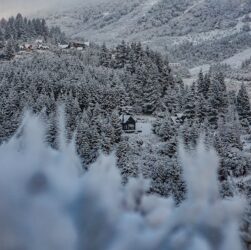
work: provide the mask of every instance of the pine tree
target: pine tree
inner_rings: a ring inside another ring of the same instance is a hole
[[[209,124],[210,128],[215,129],[216,129],[218,124],[217,125],[218,119],[218,113],[217,111],[211,103],[208,103],[207,108],[207,115],[206,117]]]
[[[208,94],[209,101],[213,108],[217,110],[217,112],[222,114],[226,113],[228,105],[228,99],[225,82],[224,77],[222,73],[217,73],[213,78],[211,82],[211,83]]]
[[[51,147],[56,148],[57,146],[57,140],[56,142],[57,134],[57,130],[58,132],[57,125],[57,119],[55,115],[55,113],[51,113],[46,117],[47,116],[43,116],[43,118],[48,120],[44,121],[48,123],[48,126],[46,140],[49,144]]]
[[[5,54],[5,58],[8,60],[12,59],[15,55],[14,43],[13,39],[9,39],[11,40],[8,40],[4,53]]]
[[[251,110],[250,106],[249,97],[246,88],[244,84],[242,84],[237,96],[236,101],[237,112],[238,112],[240,120],[242,121],[246,119],[250,122],[251,122]]]
[[[81,120],[77,130],[76,139],[77,151],[81,158],[85,168],[87,169],[89,164],[92,162],[91,155],[91,148],[90,144],[91,144],[90,140],[89,131],[90,129],[87,123],[82,120]]]
[[[114,142],[116,143],[120,142],[121,138],[122,132],[121,122],[117,112],[115,111],[114,111],[111,116],[111,124],[114,130],[114,137],[115,135]]]
[[[204,77],[202,70],[201,70],[198,76],[197,84],[197,88],[198,94],[204,96],[202,97],[207,98],[208,92],[210,85],[210,77],[207,73]]]
[[[123,182],[126,183],[128,179],[128,177],[135,177],[137,174],[137,170],[134,165],[133,167],[131,160],[130,161],[131,147],[129,143],[129,139],[127,138],[123,138],[119,143],[117,147],[116,153],[117,159],[117,164],[123,178]]]
[[[25,30],[24,21],[23,17],[20,13],[18,14],[17,15],[15,21],[15,27],[17,34],[17,39],[25,38],[26,37]]]
[[[41,24],[41,34],[40,35],[44,37],[44,38],[46,41],[49,34],[49,30],[46,24],[46,23],[45,19],[42,19]]]
[[[126,70],[130,72],[132,74],[134,74],[136,70],[136,66],[138,62],[136,53],[135,52],[132,48],[131,46],[129,51],[128,58],[128,63],[126,65]]]
[[[145,66],[143,66],[143,72],[141,73],[145,74],[141,76],[143,87],[141,91],[141,93],[143,89],[143,97],[142,104],[143,112],[146,113],[150,114],[154,112],[158,105],[158,103],[160,96],[160,91],[158,83],[157,70],[156,66],[155,66],[148,60],[145,61]]]
[[[0,49],[4,47],[4,33],[1,27],[0,29]]]
[[[169,114],[166,114],[160,126],[159,131],[159,135],[164,141],[168,141],[172,139],[175,135],[175,128],[174,123]]]
[[[205,118],[207,115],[207,104],[208,104],[203,94],[201,94],[197,97],[196,108],[196,116],[200,122],[203,122]]]
[[[183,115],[185,119],[192,120],[194,119],[196,115],[196,111],[195,98],[194,90],[191,88],[188,92],[187,98],[186,99],[186,103],[184,104],[184,108]]]
[[[167,109],[169,113],[173,115],[177,113],[180,107],[179,98],[179,90],[177,88],[169,86],[166,90],[166,93],[163,99],[164,104]]]
[[[114,68],[124,68],[128,61],[128,59],[129,51],[127,46],[124,40],[116,47],[115,54],[115,58],[114,65],[113,63]]]
[[[200,135],[200,124],[198,120],[194,119],[195,120],[185,120],[184,124],[182,125],[181,130],[183,138],[185,144],[188,148],[189,149],[194,149],[197,144],[197,141]]]
[[[102,45],[99,59],[100,65],[104,66],[105,67],[109,67],[111,63],[111,54],[108,48],[107,48],[105,43],[102,44],[104,45]]]

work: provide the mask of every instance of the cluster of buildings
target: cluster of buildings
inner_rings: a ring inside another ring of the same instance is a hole
[[[38,39],[31,43],[26,43],[19,45],[19,47],[20,51],[24,51],[29,52],[36,50],[49,50],[50,48],[42,39]],[[58,48],[65,50],[70,49],[84,50],[85,49],[90,46],[90,43],[88,42],[80,42],[74,41],[66,44],[58,44]]]
[[[26,51],[41,50],[48,50],[49,48],[50,47],[46,45],[42,39],[38,39],[37,41],[36,39],[34,43],[26,43],[19,45],[20,52],[21,51]]]
[[[57,46],[61,49],[72,49],[83,50],[90,46],[90,43],[88,42],[82,42],[75,41],[71,42],[67,44],[60,44]]]

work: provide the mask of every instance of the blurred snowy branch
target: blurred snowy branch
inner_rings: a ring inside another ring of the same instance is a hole
[[[177,208],[171,199],[166,199],[147,194],[148,183],[142,178],[132,179],[123,187],[120,174],[116,164],[116,156],[102,156],[90,168],[87,172],[79,176],[80,161],[74,150],[73,143],[67,144],[66,138],[60,137],[61,146],[59,150],[52,149],[44,141],[44,127],[39,118],[29,115],[25,119],[22,131],[0,147],[0,195],[1,199],[0,208],[0,250],[18,250],[22,249],[43,250],[73,250],[77,249],[96,250],[186,250],[237,250],[242,249],[238,232],[238,220],[242,212],[243,200],[237,197],[230,200],[221,200],[218,193],[217,184],[217,173],[218,157],[213,150],[208,151],[201,142],[193,153],[187,153],[184,148],[180,147],[180,155],[188,190],[187,199]],[[59,128],[64,132],[63,123]]]

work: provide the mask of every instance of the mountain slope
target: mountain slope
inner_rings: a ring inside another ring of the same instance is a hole
[[[69,9],[48,15],[48,22],[52,25],[58,25],[70,36],[76,38],[83,38],[102,43],[114,44],[123,39],[130,41],[134,41],[139,40],[155,49],[169,52],[173,47],[187,42],[191,42],[196,46],[203,43],[212,41],[222,43],[221,39],[243,32],[249,33],[249,24],[251,24],[251,18],[248,17],[251,10],[251,0],[144,0],[131,0],[127,1],[117,0],[108,0],[103,3],[85,5],[83,4],[74,5]],[[231,52],[225,56],[232,56]],[[180,58],[173,58],[177,60],[180,61]]]

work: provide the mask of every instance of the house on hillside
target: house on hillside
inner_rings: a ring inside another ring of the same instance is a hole
[[[83,50],[87,48],[88,47],[90,47],[90,42],[81,42],[73,41],[75,42],[70,42],[69,45],[70,48],[74,48],[79,50]]]
[[[70,45],[68,44],[58,44],[58,47],[61,49],[69,49],[70,47]]]
[[[123,114],[120,116],[121,126],[122,124],[122,129],[126,132],[134,132],[136,129],[136,121],[131,115],[127,115]]]
[[[169,63],[169,66],[175,68],[180,68],[182,65],[179,63]]]
[[[21,51],[32,51],[33,49],[33,45],[31,44],[22,44],[24,45],[20,45],[19,48]]]
[[[39,45],[40,43],[40,45],[44,43],[43,39],[37,39],[36,41],[35,39],[35,44]]]
[[[38,50],[49,50],[49,46],[41,44],[40,43],[37,47]]]
[[[71,42],[70,44],[70,48],[76,48],[74,49],[82,50],[86,48],[88,46],[83,42]]]
[[[90,43],[88,42],[79,42],[73,41],[75,42],[71,42],[68,44],[58,44],[58,46],[59,48],[64,50],[68,49],[72,49],[83,50],[90,46]]]

